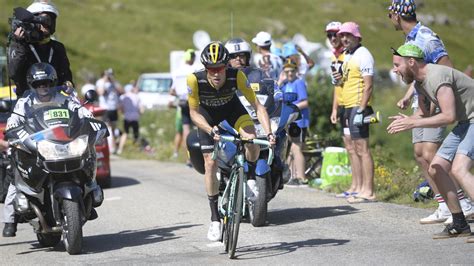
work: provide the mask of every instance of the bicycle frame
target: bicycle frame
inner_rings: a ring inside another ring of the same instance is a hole
[[[241,219],[245,214],[247,181],[247,175],[244,173],[248,172],[248,167],[245,158],[245,144],[255,144],[268,147],[269,153],[268,164],[271,164],[273,157],[273,150],[268,140],[254,139],[249,139],[241,138],[235,130],[227,123],[221,123],[221,126],[229,133],[234,135],[221,135],[221,140],[215,144],[212,159],[215,160],[221,143],[230,142],[236,145],[237,148],[234,156],[235,160],[233,161],[229,177],[229,180],[225,188],[222,196],[219,200],[218,205],[219,211],[223,217],[223,236],[222,240],[224,243],[225,251],[229,253],[229,258],[234,258],[238,237],[239,228]]]

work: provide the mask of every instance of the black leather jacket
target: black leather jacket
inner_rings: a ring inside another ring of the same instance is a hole
[[[16,93],[20,98],[25,91],[29,89],[26,79],[27,71],[31,65],[39,62],[29,44],[22,42],[12,40],[9,47],[8,54],[8,67],[9,77],[15,82],[16,88]],[[32,44],[41,62],[50,63],[55,69],[58,76],[58,85],[62,85],[65,81],[69,81],[73,82],[72,75],[69,62],[64,45],[60,42],[53,40],[51,40],[44,44]]]

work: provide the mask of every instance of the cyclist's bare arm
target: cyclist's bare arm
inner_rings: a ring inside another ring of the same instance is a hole
[[[197,79],[194,74],[190,74],[187,78],[187,85],[189,89],[188,96],[188,100],[190,111],[190,115],[191,119],[196,126],[200,129],[208,133],[212,132],[212,127],[206,120],[199,112],[199,95]]]

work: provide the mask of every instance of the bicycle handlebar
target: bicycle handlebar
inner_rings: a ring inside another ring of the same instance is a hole
[[[251,139],[239,138],[232,136],[225,135],[221,135],[220,138],[221,138],[220,142],[233,142],[231,143],[253,144],[262,145],[268,147],[269,153],[267,161],[268,165],[272,164],[274,153],[273,155],[273,150],[272,146],[268,140],[258,139]],[[212,154],[212,159],[215,160],[217,156],[218,143],[215,143],[214,148],[214,150]]]

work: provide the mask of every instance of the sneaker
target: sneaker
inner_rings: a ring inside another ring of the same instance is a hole
[[[210,241],[220,241],[221,239],[221,223],[218,221],[212,221],[210,224],[208,232],[207,237]]]
[[[467,224],[462,228],[457,228],[452,224],[447,225],[443,231],[439,233],[437,233],[433,235],[433,239],[444,239],[448,238],[459,237],[470,236],[471,232],[469,224],[465,223]]]
[[[420,219],[420,224],[431,224],[442,223],[446,221],[447,219],[451,217],[451,215],[449,212],[447,213],[442,210],[441,206],[439,206],[435,211],[434,213],[424,218]]]
[[[461,203],[462,209],[463,212],[466,219],[466,220],[470,220],[474,218],[474,209],[469,202],[468,206]],[[446,225],[451,224],[453,221],[452,215],[450,215],[446,221],[443,223]]]
[[[289,180],[285,185],[289,187],[306,187],[308,186],[307,181],[305,184],[305,181],[298,178],[293,178]]]
[[[17,227],[17,223],[5,223],[5,225],[3,231],[3,237],[15,237],[16,235]]]
[[[256,181],[257,180],[251,179],[247,181],[247,188],[246,193],[247,191],[247,197],[248,199],[253,201],[257,199],[259,194],[258,188],[256,182]]]
[[[466,240],[466,243],[474,243],[474,235],[469,236]]]

